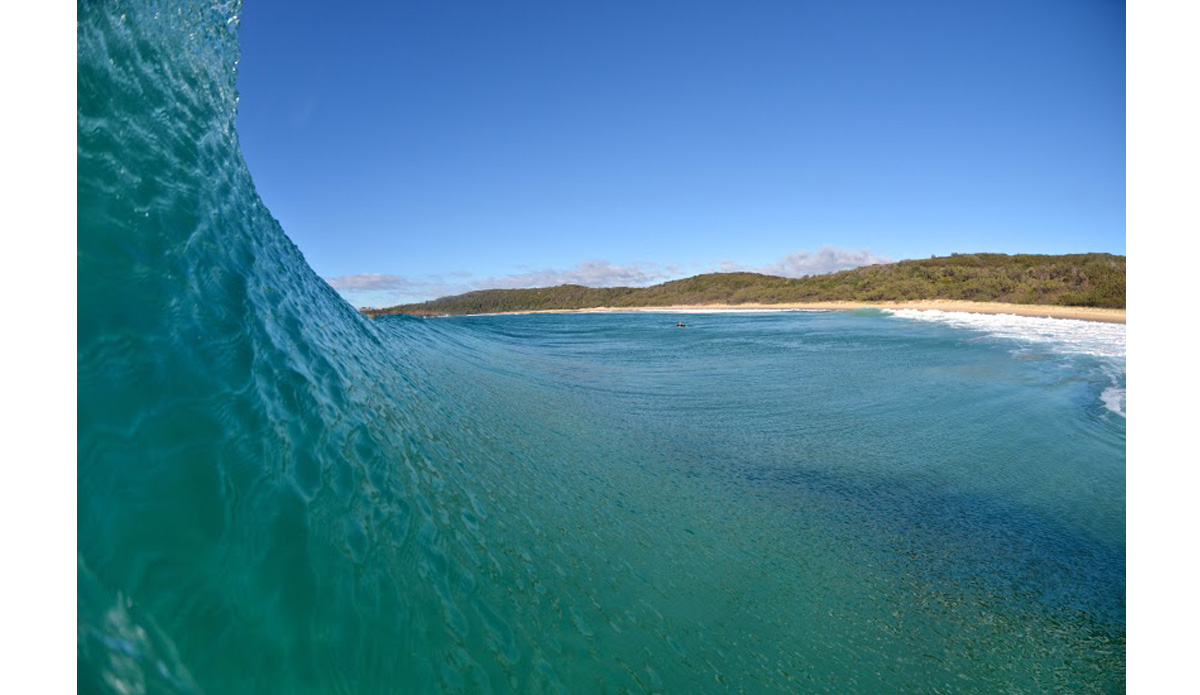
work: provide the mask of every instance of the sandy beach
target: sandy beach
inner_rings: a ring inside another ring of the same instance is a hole
[[[714,310],[781,309],[843,310],[869,308],[930,310],[993,314],[1010,314],[1024,316],[1059,318],[1126,324],[1126,309],[1121,309],[1020,304],[934,299],[898,302],[859,302],[837,301],[825,302],[758,304],[751,303],[731,305],[726,304],[682,305],[633,307],[597,307],[569,310],[553,310],[506,313],[625,312],[631,311]]]

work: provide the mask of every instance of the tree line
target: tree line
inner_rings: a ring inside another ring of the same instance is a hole
[[[601,307],[634,307],[707,304],[788,303],[831,301],[895,301],[941,299],[1092,307],[1125,308],[1125,257],[1103,253],[1053,255],[976,253],[895,262],[800,278],[787,278],[748,272],[710,273],[640,288],[596,288],[572,285],[543,288],[482,290],[423,302],[380,309],[363,309],[364,313],[374,316],[398,313],[420,316],[452,315]]]

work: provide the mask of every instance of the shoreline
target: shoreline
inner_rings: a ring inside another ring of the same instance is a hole
[[[1122,309],[1047,305],[1038,305],[929,299],[925,300],[869,302],[840,301],[760,304],[761,303],[673,305],[629,307],[592,307],[576,309],[562,309],[498,312],[487,314],[467,314],[463,316],[550,313],[601,313],[665,311],[731,310],[850,310],[871,308],[882,309],[904,309],[949,311],[986,314],[1009,314],[1021,316],[1080,320],[1126,324],[1126,310]]]

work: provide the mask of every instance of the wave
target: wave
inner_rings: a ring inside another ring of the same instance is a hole
[[[1101,394],[1101,399],[1107,409],[1123,417],[1126,417],[1126,389],[1113,386],[1104,390]]]
[[[1126,355],[1126,325],[1122,324],[1059,318],[1021,316],[1009,314],[986,314],[935,310],[887,309],[888,313],[901,318],[934,322],[985,332],[994,336],[1023,343],[1040,345],[1066,353],[1086,354],[1100,357],[1124,359]]]
[[[965,682],[954,657],[939,666],[905,661],[896,655],[954,651],[959,627],[969,626],[973,646],[1000,656],[970,673],[973,687],[1039,689],[1042,665],[1060,666],[1082,682],[1120,683],[1123,659],[1122,594],[1112,577],[1124,554],[1074,529],[1013,512],[985,516],[988,537],[1025,562],[1000,600],[991,587],[960,581],[953,596],[923,590],[928,578],[906,558],[941,556],[946,578],[962,569],[945,534],[981,532],[963,521],[942,530],[925,510],[970,510],[979,494],[961,495],[951,504],[857,505],[913,515],[921,534],[890,541],[897,519],[847,518],[844,495],[887,497],[898,487],[874,479],[853,486],[788,482],[808,506],[776,503],[782,491],[758,487],[730,496],[728,479],[700,474],[689,448],[625,416],[645,404],[646,393],[624,393],[618,407],[564,386],[567,379],[609,378],[613,367],[596,361],[586,369],[532,348],[524,337],[480,321],[367,320],[317,277],[257,196],[235,132],[238,2],[149,1],[77,5],[78,396],[77,651],[81,692],[545,692],[722,688],[756,691],[951,687]],[[1062,601],[1020,583],[1052,573]],[[724,461],[754,451],[734,437],[713,460]],[[1046,609],[1093,598],[1109,612]],[[1035,649],[1010,626],[1041,626]],[[1028,542],[1005,523],[1021,525],[1047,543]],[[667,408],[661,428],[676,427],[676,410]],[[848,391],[830,388],[821,397],[834,402]],[[887,454],[862,454],[860,462],[887,461]],[[936,486],[916,487],[915,495],[936,496]]]
[[[1100,401],[1107,410],[1126,418],[1125,364],[1126,354],[1126,325],[1122,324],[1059,318],[1018,316],[1009,314],[982,314],[934,310],[888,309],[887,313],[900,318],[944,324],[981,333],[985,335],[1014,343],[1018,351],[1034,347],[1065,355],[1085,355],[1103,360],[1102,370],[1108,377],[1111,384],[1100,393]]]

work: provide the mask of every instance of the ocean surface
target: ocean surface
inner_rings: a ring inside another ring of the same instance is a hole
[[[907,311],[563,314],[367,320],[317,277],[257,196],[235,136],[238,4],[176,2],[78,3],[78,429],[77,656],[80,692],[405,692],[1122,692],[1125,678],[1125,326],[1079,321]]]

